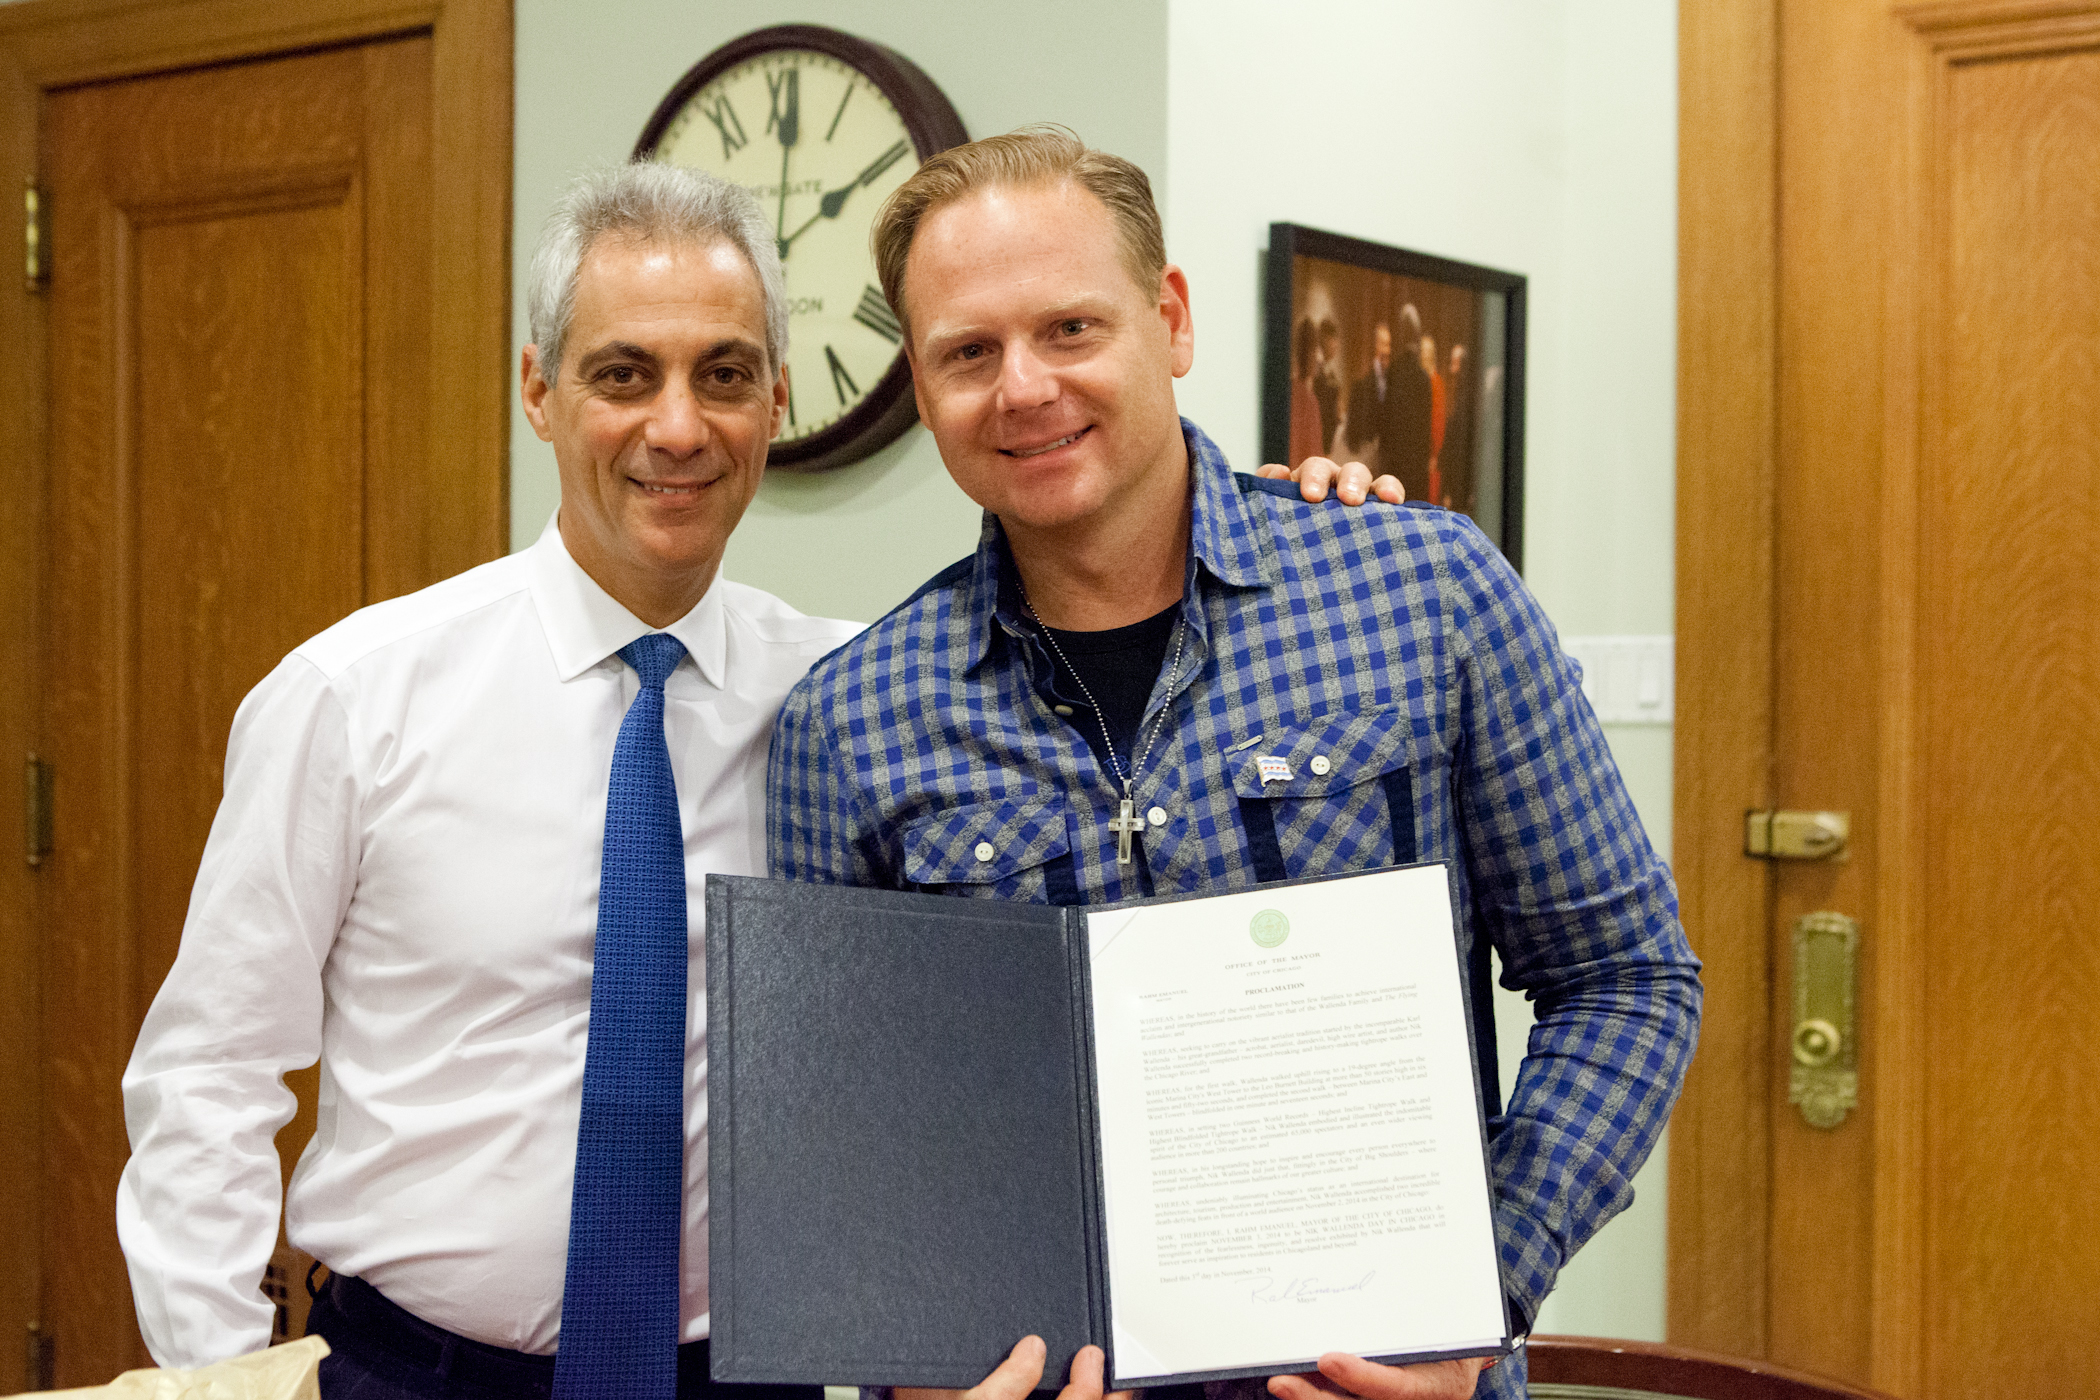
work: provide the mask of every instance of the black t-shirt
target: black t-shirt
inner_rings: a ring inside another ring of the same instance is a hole
[[[1130,773],[1144,707],[1163,669],[1181,604],[1178,600],[1163,611],[1136,624],[1100,631],[1067,631],[1045,628],[1063,656],[1052,653],[1057,672],[1057,691],[1075,701],[1065,720],[1084,736],[1105,769],[1110,767],[1104,747],[1103,723],[1117,763],[1125,774]],[[1084,701],[1089,691],[1102,709],[1099,721]],[[1075,683],[1073,667],[1084,688]]]

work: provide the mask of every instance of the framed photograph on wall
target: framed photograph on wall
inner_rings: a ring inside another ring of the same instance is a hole
[[[1263,461],[1297,463],[1312,455],[1359,461],[1399,477],[1410,498],[1468,514],[1521,570],[1525,281],[1523,276],[1286,223],[1271,226],[1267,273],[1262,428]]]

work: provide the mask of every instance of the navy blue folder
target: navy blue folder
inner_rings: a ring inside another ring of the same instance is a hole
[[[1080,1347],[1112,1349],[1092,1065],[1086,910],[713,875],[707,880],[707,942],[711,1371],[717,1382],[968,1387],[983,1379],[1025,1334],[1042,1335],[1048,1349],[1043,1386],[1060,1387]],[[1238,1369],[1148,1380],[1147,1385],[1270,1372]]]

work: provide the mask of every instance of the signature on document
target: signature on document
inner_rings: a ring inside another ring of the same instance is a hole
[[[1371,1270],[1352,1283],[1328,1284],[1316,1276],[1293,1277],[1279,1286],[1274,1276],[1266,1276],[1256,1282],[1250,1294],[1251,1301],[1259,1303],[1279,1303],[1288,1301],[1311,1303],[1323,1296],[1364,1290],[1373,1280],[1377,1271]]]

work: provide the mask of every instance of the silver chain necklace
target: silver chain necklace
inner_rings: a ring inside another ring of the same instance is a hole
[[[1116,757],[1112,738],[1107,731],[1105,714],[1076,668],[1055,641],[1052,631],[1035,611],[1023,587],[1021,591],[1023,604],[1057,658],[1076,682],[1095,715],[1104,739],[1104,748],[1113,776],[1121,785],[1120,813],[1107,824],[1118,836],[1118,865],[1130,865],[1133,860],[1132,839],[1145,825],[1137,815],[1133,789],[1133,775],[1142,768],[1171,705],[1171,696],[1154,717],[1149,733],[1129,772],[1125,773]],[[1186,615],[1177,618],[1175,652],[1167,672],[1169,691],[1177,677],[1186,634]]]

